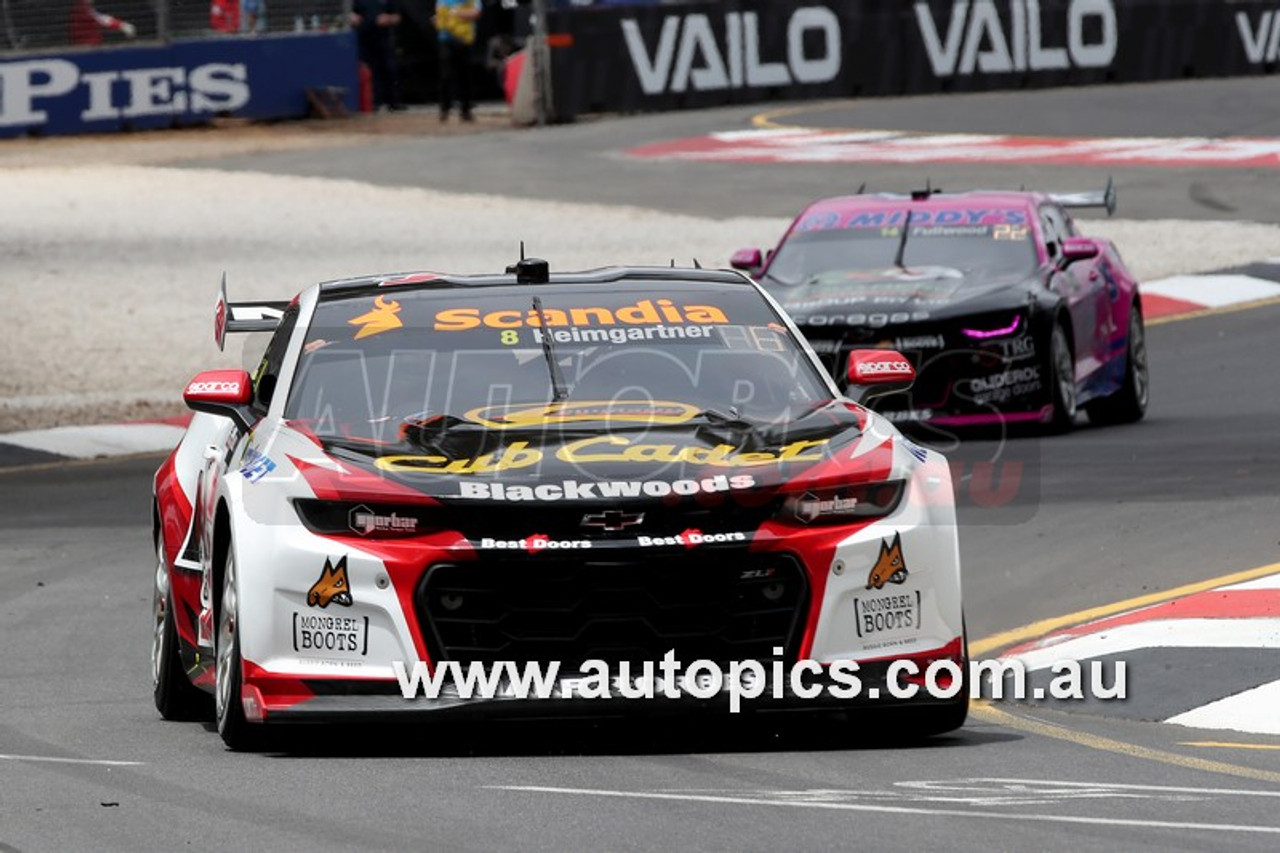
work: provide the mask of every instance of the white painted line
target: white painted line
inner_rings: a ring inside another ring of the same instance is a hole
[[[1270,735],[1280,735],[1280,681],[1274,681],[1171,717],[1166,722],[1189,727],[1219,730],[1227,730]]]
[[[1020,660],[1029,671],[1043,669],[1061,660],[1082,660],[1152,648],[1280,648],[1280,618],[1258,618],[1236,619],[1207,618],[1203,619],[1183,619],[1153,620],[1122,625],[1018,654],[1011,659]]]
[[[101,766],[142,766],[144,762],[129,761],[82,759],[61,757],[5,754],[0,754],[0,760],[30,762],[53,763]]]
[[[1216,588],[1219,590],[1229,590],[1233,591],[1240,590],[1280,589],[1280,572],[1237,584]]]
[[[1140,288],[1143,293],[1163,296],[1199,304],[1209,307],[1220,307],[1280,296],[1280,284],[1246,275],[1185,275],[1171,277],[1143,283]]]
[[[109,424],[94,426],[71,426],[40,430],[0,434],[0,443],[9,444],[80,459],[167,450],[176,446],[184,431],[183,427],[164,424]]]
[[[1093,789],[1099,788],[1159,793],[1280,798],[1280,791],[1225,788],[1212,788],[1146,785],[1142,784],[1102,782],[1084,782],[1057,780],[1042,780],[992,777],[969,780],[955,780],[959,783],[971,782],[1028,785],[1051,785],[1060,787]],[[909,786],[913,783],[896,783]]]
[[[1280,834],[1280,826],[1255,826],[1232,824],[1219,824],[1044,814],[1025,814],[955,809],[943,809],[820,801],[781,801],[749,796],[722,796],[679,794],[645,791],[624,791],[601,789],[582,789],[541,786],[485,786],[492,790],[617,798],[764,806],[943,817],[953,817],[1039,823],[1060,823],[1096,826],[1100,825],[1230,833]]]

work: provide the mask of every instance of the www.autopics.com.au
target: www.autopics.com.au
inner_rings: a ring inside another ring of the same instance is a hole
[[[826,665],[810,659],[796,662],[745,660],[724,665],[703,658],[683,665],[670,650],[661,660],[638,663],[589,660],[563,675],[560,662],[442,662],[433,668],[425,662],[391,662],[404,699],[592,699],[661,700],[726,698],[731,713],[740,712],[744,702],[760,699],[838,700],[912,700],[924,693],[937,700],[956,699],[965,689],[972,699],[1124,700],[1127,696],[1127,666],[1123,660],[1106,667],[1102,661],[1063,660],[1050,667],[1048,685],[1034,686],[1025,667],[1017,660],[973,660],[965,667],[951,660],[934,660],[924,667],[909,659],[894,660],[873,684],[864,684],[857,661],[838,661]]]

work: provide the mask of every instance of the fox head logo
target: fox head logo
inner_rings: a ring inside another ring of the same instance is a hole
[[[310,589],[307,596],[308,606],[326,608],[331,602],[344,606],[351,606],[353,602],[347,571],[347,559],[344,555],[335,566],[327,558],[320,576]]]
[[[882,589],[886,583],[903,584],[909,574],[904,558],[900,538],[900,532],[894,538],[891,544],[882,540],[880,552],[868,578],[866,589]]]
[[[388,301],[381,295],[375,299],[374,308],[369,312],[348,321],[348,324],[361,327],[354,337],[355,340],[403,327],[403,323],[397,316],[401,309],[400,303],[396,301]]]

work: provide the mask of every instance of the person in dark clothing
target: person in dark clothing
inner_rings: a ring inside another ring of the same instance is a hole
[[[351,25],[357,32],[360,61],[369,68],[373,79],[375,109],[384,105],[393,111],[403,109],[396,64],[395,31],[401,20],[400,0],[353,0],[351,16]]]
[[[472,49],[476,39],[477,22],[481,14],[480,0],[436,0],[433,22],[438,32],[440,59],[440,120],[446,121],[454,102],[458,101],[462,121],[473,121],[471,91]]]

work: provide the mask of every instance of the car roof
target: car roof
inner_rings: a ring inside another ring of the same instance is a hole
[[[927,190],[909,194],[871,193],[823,198],[811,203],[801,215],[825,212],[844,212],[866,210],[893,210],[918,207],[932,209],[964,209],[977,207],[1026,208],[1044,201],[1046,197],[1040,193],[1025,191],[988,191],[980,190],[950,193]]]
[[[366,276],[322,282],[319,286],[321,298],[348,296],[360,291],[371,289],[379,290],[410,286],[447,289],[460,288],[507,286],[527,286],[542,287],[572,284],[604,284],[632,281],[682,282],[692,284],[723,284],[753,287],[753,283],[743,274],[729,270],[676,267],[612,266],[582,271],[559,272],[551,271],[545,279],[518,277],[514,270],[500,274],[457,274],[423,271]]]

